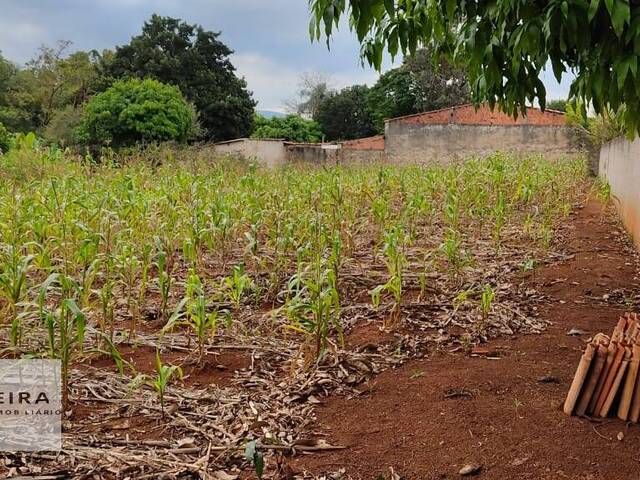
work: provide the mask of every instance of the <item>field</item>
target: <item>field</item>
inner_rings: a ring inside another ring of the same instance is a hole
[[[316,433],[315,411],[329,396],[363,396],[371,379],[401,373],[417,382],[426,373],[412,363],[438,352],[449,352],[451,368],[472,368],[459,363],[481,354],[491,340],[544,332],[552,324],[549,315],[540,314],[546,298],[536,288],[548,265],[568,260],[563,244],[573,215],[587,196],[606,198],[605,186],[590,187],[582,160],[548,161],[541,157],[516,158],[502,153],[447,166],[419,167],[369,166],[264,170],[255,165],[158,150],[96,166],[59,151],[27,143],[0,160],[0,311],[2,321],[1,351],[4,358],[31,356],[61,359],[65,386],[64,451],[59,454],[5,455],[0,474],[47,475],[51,478],[232,478],[250,473],[266,457],[265,475],[291,479],[289,454],[329,452],[338,458],[332,465],[301,464],[317,474],[337,470],[350,459],[342,445]],[[352,407],[345,405],[327,417],[325,405],[321,418],[337,418]],[[437,368],[446,371],[449,360],[443,359]],[[468,395],[452,390],[452,397]]]

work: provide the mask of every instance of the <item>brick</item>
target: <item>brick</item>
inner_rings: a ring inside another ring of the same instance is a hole
[[[532,107],[528,108],[526,117],[520,116],[516,119],[500,111],[496,107],[493,111],[486,105],[482,105],[477,111],[473,105],[469,104],[391,119],[386,122],[398,122],[406,124],[424,124],[441,125],[445,124],[468,125],[532,125],[565,126],[565,116],[563,112],[548,110],[543,112],[539,109]]]

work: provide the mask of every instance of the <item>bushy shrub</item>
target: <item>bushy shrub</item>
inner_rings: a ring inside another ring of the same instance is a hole
[[[111,144],[115,146],[122,146],[161,141],[186,141],[194,121],[192,108],[190,108],[177,87],[167,85],[152,79],[131,79],[116,82],[105,91],[97,95],[87,103],[82,123],[78,131],[80,139],[89,144]]]
[[[1,122],[0,125],[0,154],[7,152],[11,148],[12,142],[12,136],[8,130],[4,126]]]
[[[297,142],[310,143],[319,142],[322,138],[323,134],[318,123],[314,121],[305,119],[297,115],[289,115],[283,118],[274,117],[270,119],[257,115],[254,121],[255,128],[250,138],[265,139],[280,139]]]
[[[55,143],[66,146],[80,144],[78,129],[82,123],[84,111],[81,107],[75,107],[70,105],[53,113],[50,121],[43,133],[45,140],[49,143]]]

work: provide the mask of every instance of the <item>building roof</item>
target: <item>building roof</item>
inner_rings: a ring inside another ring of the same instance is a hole
[[[392,123],[397,122],[409,124],[431,124],[486,125],[565,125],[565,116],[564,112],[548,109],[544,111],[536,107],[528,107],[526,116],[520,116],[516,119],[496,108],[492,111],[486,103],[476,109],[471,103],[462,105],[388,119],[384,123]]]

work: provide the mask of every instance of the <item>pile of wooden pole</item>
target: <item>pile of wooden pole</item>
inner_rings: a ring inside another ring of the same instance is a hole
[[[621,318],[615,328],[611,337],[599,333],[588,343],[585,351],[581,358],[564,405],[564,412],[568,415],[603,417],[615,414],[622,420],[638,423],[640,415],[640,377],[639,373],[640,359],[640,321],[636,313],[628,314]]]

